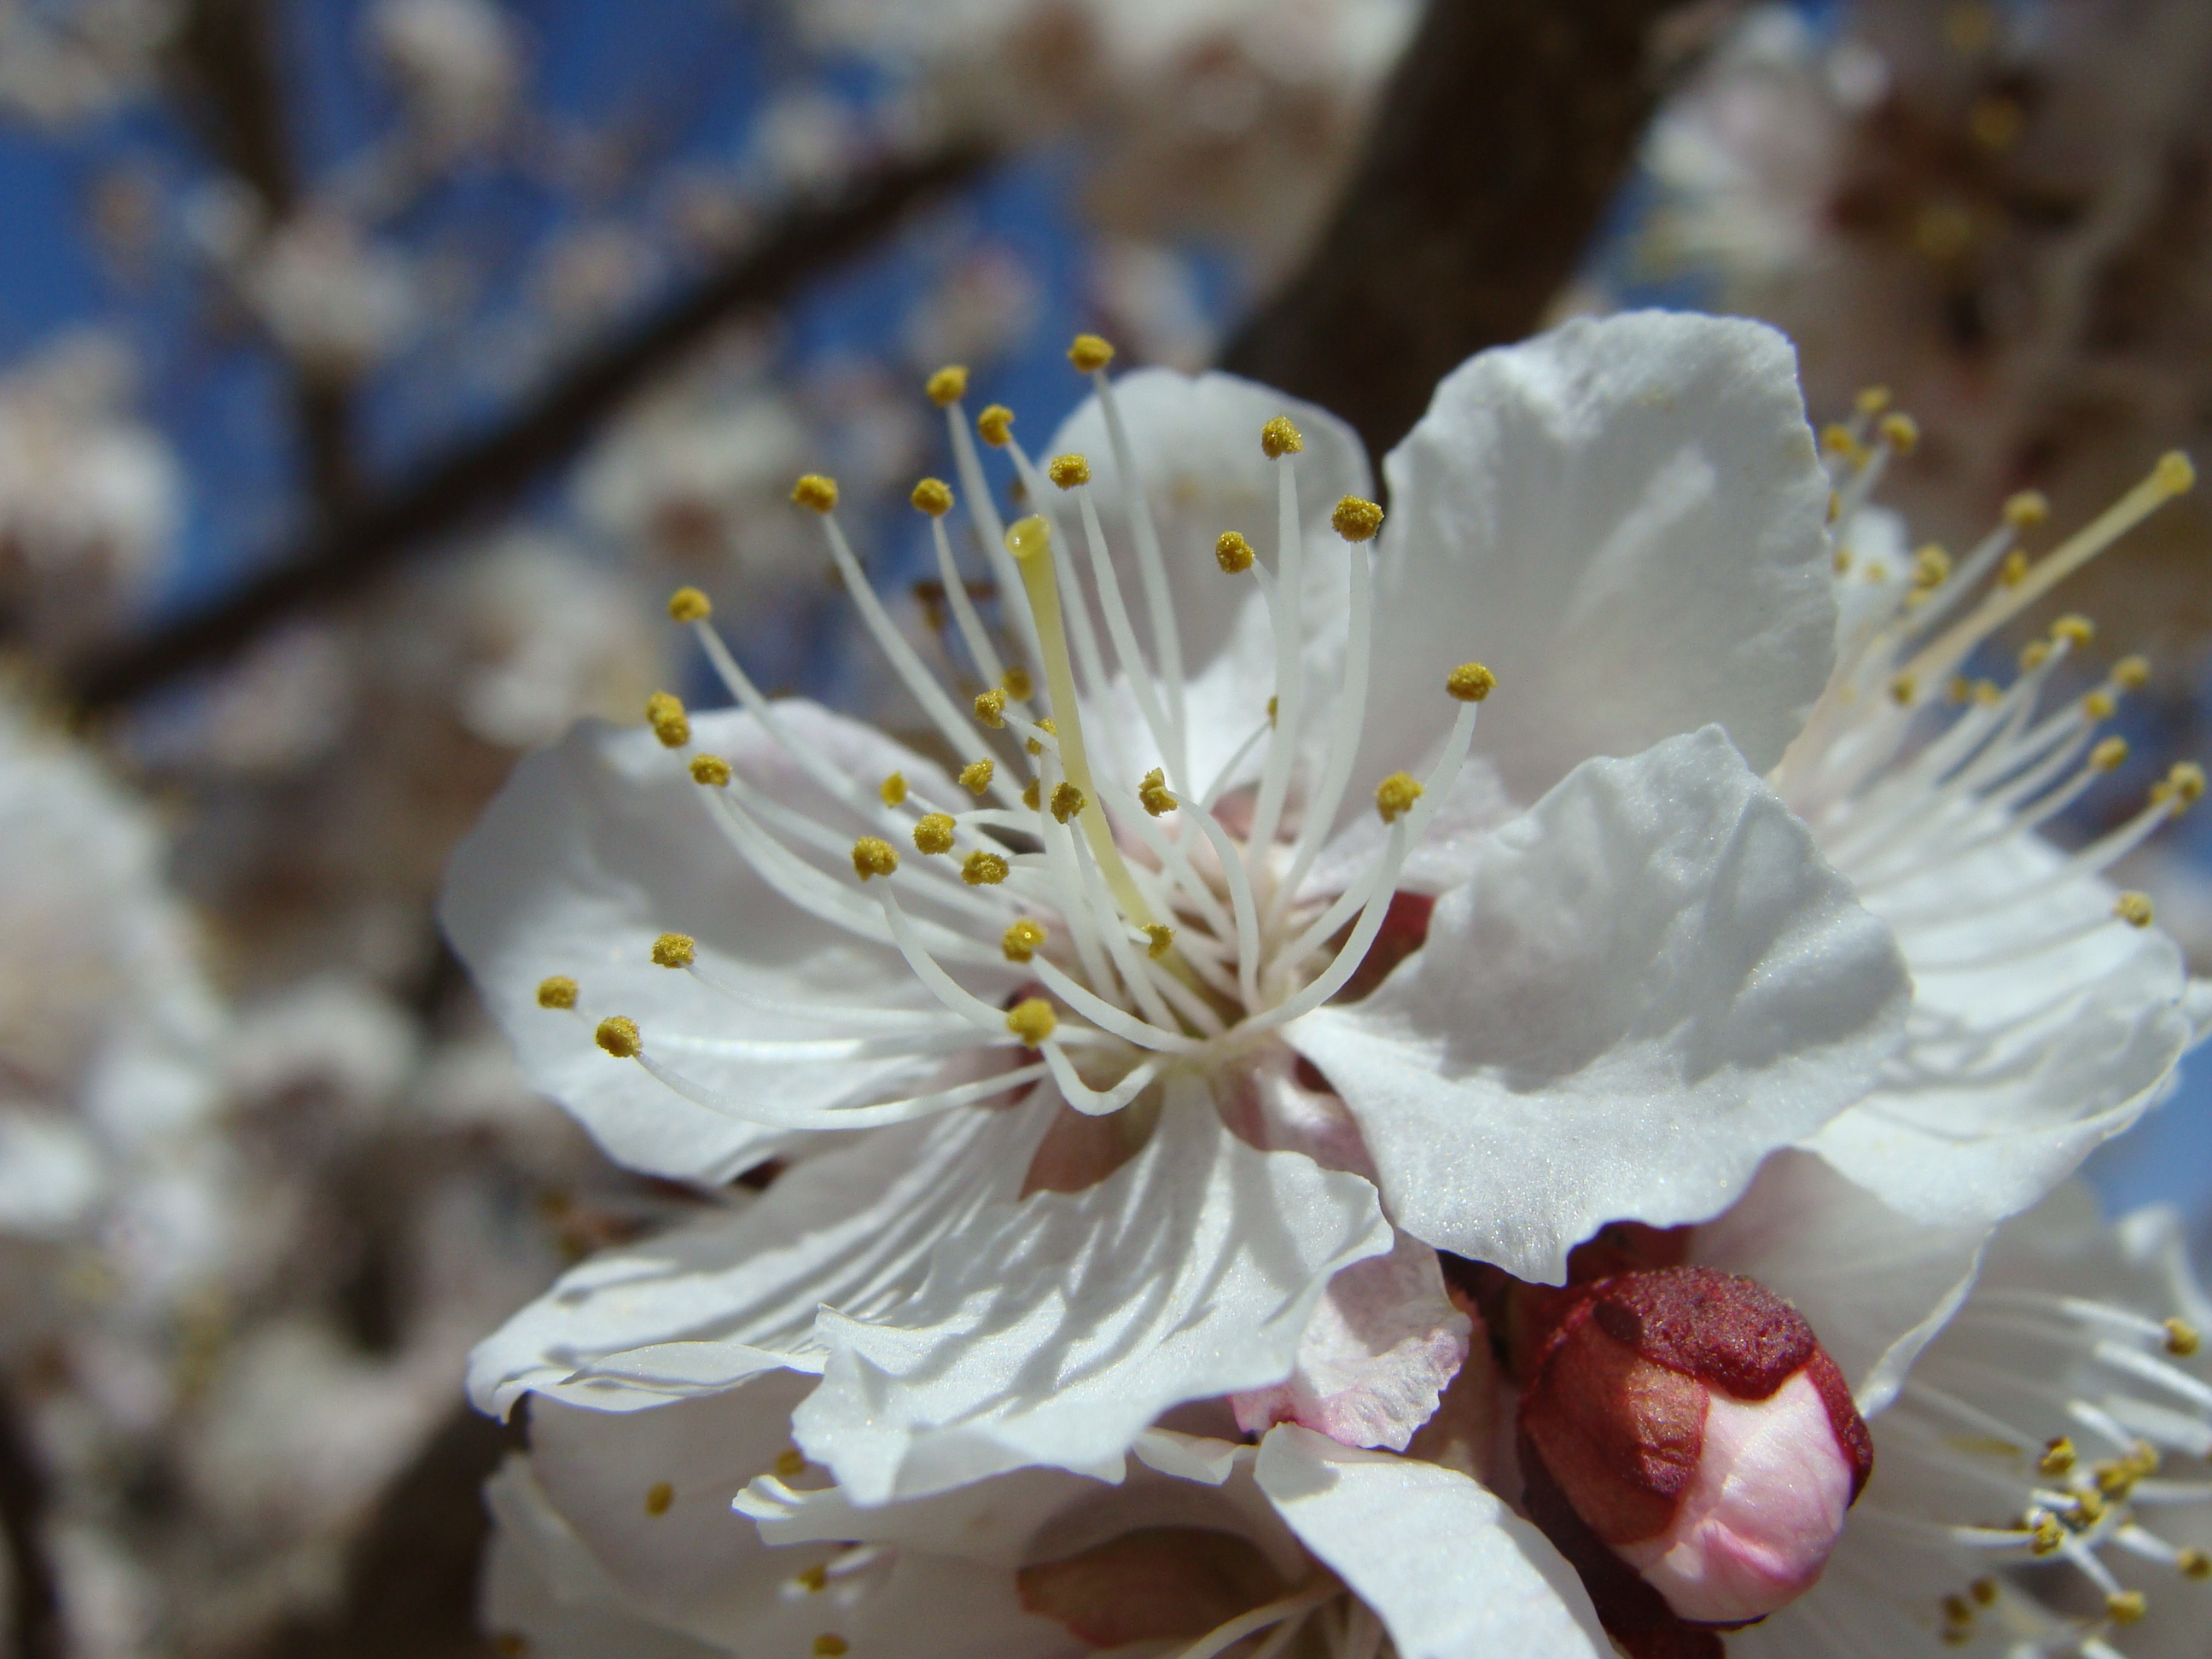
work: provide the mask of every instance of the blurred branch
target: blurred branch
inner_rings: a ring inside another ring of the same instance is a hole
[[[310,605],[329,602],[362,586],[416,544],[457,529],[512,500],[544,471],[573,455],[626,398],[677,362],[734,317],[775,305],[830,268],[874,246],[900,224],[909,210],[975,177],[991,158],[988,149],[962,143],[918,159],[896,161],[859,179],[833,200],[792,209],[747,251],[640,323],[570,364],[522,408],[486,433],[461,442],[402,484],[364,500],[343,520],[313,533],[305,545],[222,602],[89,664],[72,680],[71,690],[80,707],[95,708],[130,700],[188,672],[216,662],[274,623]]]
[[[1380,101],[1376,127],[1344,199],[1305,268],[1247,321],[1224,353],[1224,367],[1320,403],[1349,420],[1378,455],[1418,420],[1438,379],[1474,351],[1527,337],[1572,276],[1631,166],[1667,75],[1718,30],[1735,8],[1711,0],[1434,0]]]
[[[59,1596],[44,1535],[46,1483],[27,1437],[21,1413],[12,1395],[0,1391],[0,1534],[4,1535],[10,1606],[9,1651],[14,1659],[62,1659],[68,1647]]]

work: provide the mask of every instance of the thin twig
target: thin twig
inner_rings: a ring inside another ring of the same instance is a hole
[[[43,1534],[47,1484],[27,1439],[13,1394],[0,1388],[0,1534],[3,1534],[12,1604],[9,1620],[10,1650],[15,1659],[63,1659],[68,1644],[58,1585]]]

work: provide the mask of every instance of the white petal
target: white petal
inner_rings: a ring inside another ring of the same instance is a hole
[[[820,1370],[823,1358],[813,1334],[817,1310],[824,1301],[860,1313],[900,1304],[921,1281],[937,1242],[1015,1193],[1048,1111],[1034,1105],[1006,1112],[970,1109],[869,1134],[856,1146],[799,1164],[745,1208],[692,1224],[643,1243],[605,1252],[576,1268],[476,1348],[470,1363],[470,1393],[481,1409],[503,1415],[523,1392],[533,1390],[604,1410],[633,1410],[721,1389],[767,1369]]]
[[[1608,1218],[1672,1224],[1711,1217],[1743,1190],[1765,1154],[1811,1132],[1862,1092],[1898,1039],[1908,984],[1887,931],[1862,909],[1794,818],[1715,727],[1626,760],[1587,763],[1522,819],[1489,838],[1470,882],[1438,899],[1426,943],[1366,1001],[1305,1016],[1285,1033],[1332,1080],[1358,1120],[1398,1224],[1426,1242],[1548,1284],[1564,1281],[1566,1251]]]
[[[927,1494],[1031,1462],[1118,1479],[1125,1452],[1150,1422],[1170,1405],[1273,1382],[1290,1372],[1301,1331],[1334,1272],[1391,1247],[1372,1186],[1356,1176],[1322,1171],[1300,1154],[1258,1152],[1225,1132],[1200,1081],[1172,1081],[1158,1127],[1144,1151],[1106,1181],[1078,1194],[1044,1192],[976,1217],[939,1248],[922,1289],[898,1309],[823,1313],[819,1335],[831,1354],[821,1388],[795,1415],[802,1449],[830,1467],[861,1504]]]
[[[1344,1447],[1303,1428],[1285,1425],[1271,1431],[1261,1448],[1256,1478],[1299,1538],[1382,1619],[1402,1659],[1488,1659],[1494,1655],[1543,1656],[1543,1659],[1607,1659],[1613,1650],[1576,1573],[1546,1538],[1476,1481],[1433,1464]]]
[[[1300,1424],[1344,1444],[1404,1450],[1415,1431],[1435,1414],[1440,1397],[1468,1356],[1470,1321],[1450,1303],[1433,1249],[1401,1233],[1390,1254],[1355,1263],[1336,1273],[1300,1342],[1295,1370],[1286,1382],[1235,1396],[1238,1425],[1249,1434],[1285,1422]]]
[[[1441,382],[1427,414],[1385,462],[1393,512],[1377,565],[1376,680],[1362,759],[1375,777],[1415,762],[1444,726],[1443,678],[1458,662],[1477,658],[1499,675],[1477,743],[1520,799],[1533,799],[1585,757],[1631,754],[1666,737],[1718,721],[1760,771],[1777,762],[1828,677],[1837,623],[1825,519],[1828,487],[1805,421],[1791,347],[1769,327],[1739,320],[1659,313],[1571,323],[1524,344],[1480,354]]]
[[[714,823],[708,793],[649,732],[585,722],[556,748],[526,757],[453,857],[440,920],[537,1085],[570,1109],[617,1162],[654,1174],[717,1182],[791,1145],[799,1137],[739,1121],[684,1100],[635,1065],[611,1060],[574,1017],[538,1006],[537,986],[550,974],[576,977],[589,1021],[621,1012],[639,1021],[649,1048],[684,1038],[787,1038],[791,1021],[716,994],[689,975],[652,965],[649,947],[663,930],[695,934],[702,963],[727,982],[781,1002],[933,1011],[938,1007],[890,946],[858,939],[800,910],[754,873]],[[665,1056],[684,1074],[726,1096],[760,1095],[789,1110],[918,1093],[939,1063],[925,1056],[848,1062],[740,1060],[671,1048]],[[696,747],[723,756],[762,792],[852,836],[875,830],[825,797],[749,714],[725,712],[693,716]],[[869,728],[800,702],[778,705],[788,730],[872,793],[892,769],[944,800],[955,793],[939,770]],[[845,1036],[829,1027],[796,1035]]]
[[[1980,1226],[1936,1227],[1909,1221],[1807,1152],[1785,1150],[1769,1159],[1746,1194],[1721,1218],[1698,1229],[1688,1247],[1690,1261],[1755,1279],[1787,1298],[1802,1315],[1849,1381],[1862,1413],[1871,1415],[1887,1405],[1919,1351],[1947,1322],[1971,1287],[1988,1230]]]

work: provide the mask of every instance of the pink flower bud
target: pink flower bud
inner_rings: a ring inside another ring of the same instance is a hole
[[[1529,1513],[1580,1571],[1608,1629],[1637,1659],[1719,1654],[1718,1638],[1696,1626],[1735,1626],[1756,1621],[1805,1592],[1818,1577],[1872,1465],[1871,1443],[1840,1373],[1796,1310],[1755,1281],[1694,1267],[1624,1273],[1568,1290],[1535,1355],[1520,1408],[1520,1444]]]

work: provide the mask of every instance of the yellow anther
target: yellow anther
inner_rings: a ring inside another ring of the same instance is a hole
[[[688,968],[696,959],[696,940],[690,936],[675,933],[664,933],[656,939],[651,949],[651,958],[656,965],[671,969]]]
[[[994,447],[1003,447],[1010,441],[1012,427],[1015,418],[1012,411],[1005,405],[994,404],[986,407],[977,416],[976,424],[978,434],[984,442]]]
[[[1176,810],[1179,805],[1178,799],[1165,786],[1164,769],[1155,768],[1140,779],[1138,789],[1139,800],[1149,815],[1158,817]]]
[[[689,586],[679,587],[672,594],[667,603],[667,611],[671,618],[679,623],[691,623],[707,620],[712,613],[711,602],[700,589]]]
[[[566,975],[552,975],[541,981],[536,992],[538,1006],[548,1010],[568,1010],[575,1007],[580,994],[579,983],[573,978]]]
[[[963,768],[958,775],[958,781],[974,795],[980,797],[989,788],[995,773],[995,762],[987,757],[972,762]]]
[[[1261,442],[1263,452],[1269,459],[1279,459],[1285,455],[1301,453],[1304,446],[1302,434],[1287,416],[1279,416],[1267,421],[1262,428]]]
[[[2124,738],[2112,736],[2101,740],[2090,751],[2088,763],[2092,769],[2100,772],[2110,772],[2117,769],[2127,760],[2130,747]]]
[[[879,786],[878,793],[880,799],[886,807],[896,808],[907,799],[908,786],[902,772],[895,771],[885,776]]]
[[[973,702],[972,708],[975,719],[990,729],[1003,729],[1005,725],[1004,714],[1007,701],[1007,695],[1003,690],[994,688],[977,696]]]
[[[1039,738],[1032,737],[1024,740],[1024,751],[1032,757],[1042,756],[1045,746]],[[1036,723],[1038,730],[1057,737],[1057,729],[1051,717],[1043,717]]]
[[[811,1644],[812,1659],[842,1659],[849,1651],[849,1644],[841,1637],[834,1633],[825,1632],[816,1637]]]
[[[1164,957],[1172,948],[1175,934],[1172,927],[1164,924],[1153,923],[1146,925],[1143,930],[1149,941],[1147,951],[1148,957],[1156,960]]]
[[[1034,692],[1034,682],[1028,671],[1018,665],[1009,665],[1005,671],[1000,682],[1001,688],[1015,701],[1026,701]]]
[[[2178,803],[2174,810],[2176,817],[2202,797],[2206,787],[2206,775],[2203,768],[2194,762],[2180,762],[2170,769],[2165,782],[2171,798]]]
[[[639,1028],[634,1020],[623,1016],[612,1016],[601,1020],[595,1030],[594,1039],[596,1045],[610,1055],[617,1058],[633,1058],[641,1052],[641,1037]]]
[[[2061,1436],[2048,1442],[2038,1462],[2039,1471],[2046,1476],[2059,1477],[2067,1474],[2075,1467],[2078,1454],[2069,1437]]]
[[[1886,386],[1874,385],[1863,389],[1856,395],[1855,406],[1862,416],[1871,417],[1880,414],[1888,407],[1893,399],[1891,389]]]
[[[971,853],[963,863],[961,872],[963,882],[971,886],[994,885],[1003,883],[1010,872],[1009,862],[1000,854],[985,850],[979,849]]]
[[[1894,702],[1903,707],[1911,707],[1914,702],[1917,690],[1916,678],[1909,672],[1900,672],[1890,681],[1888,688],[1889,694]]]
[[[1382,507],[1376,503],[1351,495],[1340,497],[1331,514],[1332,526],[1345,540],[1358,543],[1372,539],[1379,530],[1384,516]]]
[[[1969,1585],[1968,1594],[1976,1604],[1985,1607],[1994,1604],[1998,1593],[1998,1586],[1994,1579],[1984,1577],[1974,1581]]]
[[[2131,655],[2120,659],[2112,665],[2110,677],[2112,684],[2125,691],[2138,691],[2148,684],[2152,666],[2147,658],[2140,655]]]
[[[1972,696],[1973,690],[1973,683],[1963,675],[1954,675],[1947,684],[1947,695],[1949,700],[1955,703],[1964,703]]]
[[[1083,811],[1087,803],[1084,792],[1071,782],[1063,781],[1054,787],[1049,802],[1051,812],[1058,823],[1066,824]]]
[[[702,754],[692,758],[689,764],[689,770],[695,782],[706,787],[726,787],[732,780],[733,772],[730,763],[720,757]]]
[[[2075,613],[2070,613],[2056,619],[2051,629],[2052,638],[2075,647],[2085,645],[2094,637],[2094,623],[2088,617]]]
[[[1841,497],[1838,492],[1832,489],[1829,492],[1826,511],[1826,522],[1832,525],[1839,520],[1841,510]]]
[[[796,504],[825,514],[835,509],[838,501],[838,488],[835,480],[825,475],[810,473],[801,476],[794,484],[790,499]]]
[[[1883,417],[1878,425],[1881,436],[1899,455],[1909,455],[1919,442],[1920,431],[1917,422],[1910,415],[1895,411]]]
[[[2192,488],[2195,481],[2195,469],[2189,457],[2177,449],[2162,455],[2156,465],[2154,475],[2159,488],[2166,495],[2175,496],[2186,493]]]
[[[1376,793],[1376,808],[1385,824],[1392,823],[1412,808],[1415,801],[1425,793],[1423,786],[1407,773],[1400,770],[1388,776],[1378,785]]]
[[[2185,1577],[2198,1580],[2212,1577],[2212,1555],[2196,1547],[2185,1547],[2177,1553],[2175,1566]]]
[[[1039,922],[1024,918],[1010,924],[1002,935],[1002,952],[1007,960],[1017,963],[1028,963],[1048,939],[1048,929]]]
[[[778,1454],[773,1466],[774,1472],[779,1479],[787,1481],[797,1478],[805,1473],[808,1466],[806,1458],[795,1448],[787,1448]]]
[[[1052,1035],[1057,1025],[1057,1017],[1051,1005],[1042,998],[1029,998],[1018,1003],[1006,1015],[1006,1023],[1008,1030],[1022,1040],[1025,1046],[1036,1048]]]
[[[2124,1626],[2138,1623],[2147,1613],[2147,1599],[2141,1591],[2126,1590],[2108,1595],[2106,1604],[2107,1613],[2115,1624]]]
[[[1890,579],[1891,573],[1888,566],[1885,562],[1873,561],[1866,566],[1863,573],[1865,579],[1869,584],[1879,585],[1887,583]]]
[[[2118,895],[2113,906],[2113,915],[2139,930],[2149,927],[2154,919],[2154,907],[2148,896],[2140,891],[2128,890]]]
[[[1082,332],[1075,337],[1067,353],[1069,361],[1080,373],[1090,374],[1103,368],[1111,362],[1115,355],[1115,347],[1100,335]]]
[[[2092,1488],[2081,1490],[2075,1492],[2071,1508],[2071,1516],[2077,1527],[2085,1528],[2093,1526],[2104,1517],[2107,1507],[2101,1493]]]
[[[2016,549],[2008,553],[1999,569],[1997,581],[2000,586],[2008,588],[2017,586],[2027,579],[2031,565],[2025,551]]]
[[[1838,422],[1832,422],[1825,427],[1821,434],[1821,447],[1828,454],[1855,465],[1863,459],[1865,453],[1863,445],[1849,427]]]
[[[910,495],[910,502],[916,510],[933,518],[942,517],[950,512],[954,501],[952,491],[944,481],[934,477],[925,477],[915,484]]]
[[[1931,544],[1921,548],[1916,555],[1913,578],[1915,586],[1925,590],[1940,586],[1951,574],[1953,565],[1948,553],[1939,545]]]
[[[1039,780],[1032,779],[1024,788],[1021,798],[1025,806],[1033,811],[1040,810],[1041,799]]]
[[[2039,1520],[2032,1529],[2031,1552],[2036,1558],[2045,1557],[2056,1553],[2063,1547],[2065,1536],[2064,1530],[2055,1516],[2046,1514]]]
[[[671,748],[681,747],[690,740],[690,726],[685,709],[680,699],[667,692],[657,692],[648,698],[645,706],[645,718],[663,745]]]
[[[2164,1346],[2167,1352],[2180,1358],[2192,1357],[2197,1352],[2201,1345],[2201,1334],[2194,1326],[2178,1317],[2171,1317],[2163,1322],[2166,1334]]]
[[[827,1564],[817,1563],[793,1575],[793,1582],[809,1593],[818,1594],[827,1588],[828,1580]]]
[[[951,853],[955,843],[957,829],[955,820],[949,815],[939,812],[931,812],[921,817],[914,826],[912,836],[916,849],[926,856]]]
[[[1468,662],[1455,668],[1447,678],[1446,689],[1449,696],[1458,702],[1479,702],[1486,699],[1498,684],[1493,672],[1480,663]]]
[[[1944,1596],[1941,1605],[1946,1620],[1954,1624],[1969,1623],[1972,1618],[1972,1610],[1964,1597],[1956,1594]]]
[[[2025,124],[2025,113],[2021,105],[2011,98],[1992,95],[1978,100],[1969,112],[1968,130],[1976,144],[1993,153],[2008,149],[2016,142]]]
[[[939,407],[948,406],[965,396],[969,372],[965,366],[955,364],[941,368],[930,376],[926,384],[927,395]]]
[[[1051,543],[1050,526],[1042,515],[1031,514],[1009,526],[1005,535],[1005,546],[1017,561],[1024,562],[1048,556]]]
[[[1266,706],[1266,714],[1271,728],[1274,726],[1278,718],[1279,701],[1279,696],[1271,696]]]
[[[2130,1495],[2136,1481],[2142,1477],[2142,1473],[2130,1459],[2099,1463],[2095,1468],[2094,1474],[2099,1490],[2107,1498],[2115,1502],[2124,1502]]]
[[[2082,702],[2083,714],[2090,721],[2096,722],[2111,719],[2118,710],[2118,701],[2112,693],[2100,688],[2085,695]]]
[[[2127,1460],[2139,1477],[2147,1478],[2158,1473],[2161,1458],[2156,1449],[2145,1441],[2138,1440],[2130,1453]]]
[[[1975,682],[1973,689],[1974,700],[1978,705],[1991,706],[2001,701],[2003,694],[2002,690],[1995,681],[1984,678]]]
[[[1846,549],[1838,548],[1832,556],[1832,564],[1834,574],[1840,576],[1848,574],[1853,565],[1853,555]]]
[[[647,1490],[644,1502],[645,1511],[649,1516],[659,1517],[667,1513],[673,1503],[675,1494],[672,1484],[664,1481],[655,1484]]]
[[[1048,475],[1057,487],[1066,489],[1088,483],[1092,477],[1087,458],[1078,453],[1070,453],[1056,458],[1048,465]]]
[[[1222,532],[1216,539],[1215,554],[1218,566],[1225,574],[1240,574],[1250,568],[1255,559],[1255,552],[1246,538],[1234,530]]]
[[[2040,491],[2032,489],[2019,492],[2008,498],[2002,507],[2002,518],[2007,524],[2016,529],[2030,528],[2042,524],[2050,517],[2051,507],[2047,497]]]
[[[2049,659],[2051,647],[2048,641],[2033,641],[2021,649],[2018,659],[2020,670],[2024,672],[2032,672],[2044,665]]]
[[[852,861],[857,875],[863,883],[873,876],[888,877],[898,868],[898,854],[889,842],[878,837],[864,836],[856,840],[852,849]]]

